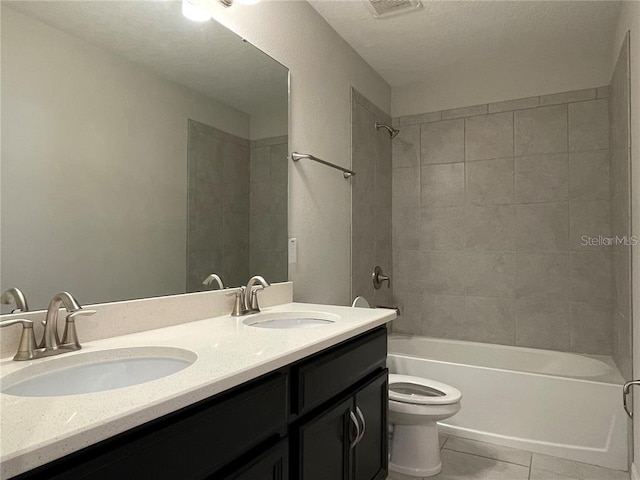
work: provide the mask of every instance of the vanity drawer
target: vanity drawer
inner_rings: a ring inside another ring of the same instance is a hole
[[[35,475],[27,474],[24,478],[60,480],[65,479],[80,479],[103,480],[145,478],[191,480],[206,479],[217,470],[244,453],[270,439],[276,439],[286,434],[287,414],[287,376],[281,372],[251,384],[249,388],[240,388],[238,392],[213,398],[165,417],[97,445],[96,448],[66,457],[66,463],[47,469],[47,465]]]
[[[303,414],[350,387],[367,375],[377,369],[385,367],[387,352],[387,334],[386,327],[380,327],[334,348],[327,352],[321,352],[313,357],[297,365],[292,372],[292,410],[294,414]]]

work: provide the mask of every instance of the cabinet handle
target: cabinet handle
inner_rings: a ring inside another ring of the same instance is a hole
[[[362,427],[361,432],[359,438],[356,439],[356,444],[360,442],[364,436],[366,431],[366,424],[364,416],[360,408],[356,406],[356,411],[358,416],[361,421]]]
[[[351,422],[355,425],[356,431],[356,437],[351,441],[350,445],[350,449],[353,449],[357,443],[361,435],[361,432],[360,425],[356,416],[353,411],[349,411]]]

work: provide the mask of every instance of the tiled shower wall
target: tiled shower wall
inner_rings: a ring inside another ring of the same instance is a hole
[[[613,356],[625,380],[632,380],[632,333],[631,310],[631,245],[623,240],[631,236],[630,205],[630,157],[631,153],[630,128],[629,37],[628,33],[624,42],[611,80],[609,105],[610,123],[610,172],[611,233],[613,237],[623,241],[612,246],[613,286]]]
[[[288,136],[282,136],[251,141],[250,164],[249,272],[263,276],[270,282],[283,282],[288,280],[287,234],[288,184]]]
[[[352,183],[352,271],[351,283],[352,297],[364,296],[372,306],[377,305],[390,306],[394,279],[389,289],[386,283],[378,290],[373,289],[372,274],[374,266],[379,265],[387,276],[391,276],[392,265],[391,240],[391,138],[385,129],[376,130],[375,121],[390,124],[391,119],[359,93],[352,89],[352,168],[357,174],[349,179]]]
[[[221,276],[226,286],[238,286],[246,283],[249,270],[249,165],[250,153],[248,140],[232,135],[202,123],[189,120],[188,163],[188,225],[187,248],[187,292],[201,291],[210,288],[202,285],[203,278],[214,272]]]
[[[583,245],[584,236],[610,235],[608,87],[601,87],[398,118],[393,121],[402,132],[393,142],[393,258],[394,296],[404,315],[394,322],[394,331],[465,340],[609,355],[612,350],[612,299],[611,254],[607,248]]]

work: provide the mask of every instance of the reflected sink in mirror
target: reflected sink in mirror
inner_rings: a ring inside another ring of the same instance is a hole
[[[245,325],[258,328],[277,329],[294,329],[311,328],[331,325],[340,320],[340,316],[321,312],[283,312],[279,313],[275,312],[273,313],[257,314],[243,321]]]
[[[35,364],[2,378],[2,394],[25,397],[40,397],[73,395],[99,392],[136,385],[163,378],[183,370],[195,362],[197,355],[189,350],[169,347],[137,347],[91,352]]]

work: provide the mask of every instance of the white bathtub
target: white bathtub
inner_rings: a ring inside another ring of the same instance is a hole
[[[442,432],[501,445],[627,471],[627,418],[622,405],[622,377],[609,357],[592,357],[544,350],[469,342],[444,340],[414,336],[393,335],[389,339],[388,363],[391,372],[428,378],[452,385],[462,391],[462,409],[458,414],[440,424]]]

